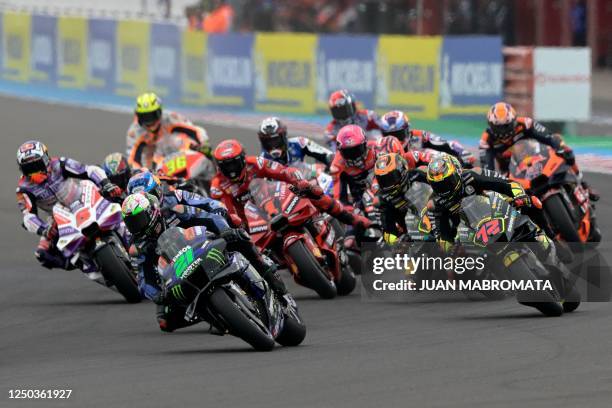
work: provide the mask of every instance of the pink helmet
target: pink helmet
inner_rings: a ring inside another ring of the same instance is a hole
[[[347,164],[352,167],[358,167],[363,165],[367,154],[367,140],[366,135],[363,129],[356,125],[346,125],[340,129],[336,137],[337,145],[337,149]]]

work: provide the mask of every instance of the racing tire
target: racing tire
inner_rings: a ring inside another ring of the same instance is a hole
[[[312,253],[308,251],[303,241],[297,240],[287,248],[287,252],[297,266],[299,271],[299,281],[305,286],[315,291],[322,299],[331,299],[337,296],[337,289],[333,281],[328,278],[326,273]]]
[[[348,295],[354,291],[357,282],[355,274],[352,269],[349,263],[341,268],[341,276],[339,280],[336,284],[337,290],[337,294],[340,296],[344,296]]]
[[[100,268],[102,274],[106,280],[114,285],[119,293],[123,296],[128,303],[139,303],[142,299],[137,283],[129,268],[117,253],[113,244],[106,244],[95,253],[95,259]]]
[[[306,335],[306,326],[302,322],[291,316],[285,316],[284,325],[281,333],[277,336],[276,341],[281,345],[287,347],[294,347],[300,345],[303,341]]]
[[[517,301],[526,306],[534,307],[546,316],[551,317],[561,316],[564,311],[562,304],[557,300],[559,295],[555,292],[545,291],[526,291],[517,293]],[[529,266],[525,260],[521,257],[509,266],[509,276],[516,281],[535,281],[537,278],[531,271]]]
[[[269,333],[264,333],[258,325],[249,319],[245,313],[240,308],[230,297],[224,288],[218,288],[209,296],[209,302],[214,309],[222,318],[224,323],[231,334],[243,340],[250,345],[257,351],[269,351],[273,349],[275,341]]]
[[[563,303],[563,308],[565,313],[569,313],[574,311],[580,306],[581,300],[581,295],[573,283],[571,287],[566,294]],[[572,283],[567,283],[570,284]]]
[[[550,221],[554,228],[566,242],[581,242],[581,240],[576,227],[566,206],[559,194],[554,194],[548,198],[543,202],[543,206]]]

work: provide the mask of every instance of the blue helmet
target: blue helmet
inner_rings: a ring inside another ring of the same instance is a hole
[[[152,173],[148,170],[145,170],[139,173],[138,173],[131,177],[128,183],[127,188],[127,193],[132,194],[140,192],[148,193],[154,195],[158,200],[162,200],[162,189],[161,182],[157,176]]]
[[[390,111],[383,115],[380,121],[381,130],[384,136],[393,136],[402,142],[409,140],[410,132],[410,125],[409,118],[401,111]]]

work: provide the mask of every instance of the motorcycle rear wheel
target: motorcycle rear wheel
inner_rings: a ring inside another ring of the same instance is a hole
[[[128,303],[139,303],[142,299],[137,283],[129,268],[117,253],[113,244],[107,243],[95,253],[95,259],[105,279],[115,285],[118,292],[125,298]]]
[[[299,281],[305,286],[315,291],[321,298],[328,299],[336,297],[337,293],[337,289],[333,281],[330,280],[325,272],[312,253],[308,251],[303,241],[297,240],[287,248],[287,252],[297,266],[299,271]]]

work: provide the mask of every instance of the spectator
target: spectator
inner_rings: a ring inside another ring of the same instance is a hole
[[[225,33],[231,30],[233,21],[234,13],[233,7],[224,0],[213,0],[212,5],[213,9],[208,13],[205,16],[202,23],[203,30],[208,33]]]

